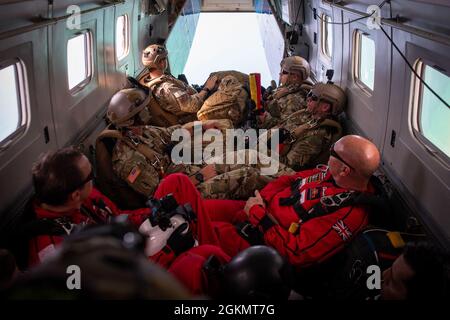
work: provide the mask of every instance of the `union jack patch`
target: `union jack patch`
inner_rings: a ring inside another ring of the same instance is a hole
[[[332,227],[344,241],[346,241],[350,239],[352,235],[352,233],[349,229],[347,225],[341,220],[338,220]]]

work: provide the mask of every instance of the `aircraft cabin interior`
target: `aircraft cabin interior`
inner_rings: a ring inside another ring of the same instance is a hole
[[[298,56],[309,64],[308,84],[303,99],[305,103],[318,96],[310,95],[318,83],[331,84],[341,88],[346,97],[345,110],[332,119],[342,125],[342,136],[355,135],[362,137],[379,151],[380,159],[375,175],[384,200],[382,206],[373,199],[371,215],[364,229],[351,232],[346,224],[334,224],[330,230],[341,236],[345,243],[331,259],[328,254],[319,268],[337,270],[347,268],[349,262],[342,257],[350,252],[351,242],[347,240],[369,228],[375,232],[387,232],[391,245],[400,251],[409,240],[426,241],[447,254],[450,247],[450,20],[450,2],[442,0],[289,0],[5,0],[0,2],[0,248],[12,253],[18,273],[29,273],[35,268],[29,263],[29,238],[25,242],[24,226],[35,217],[28,212],[36,193],[31,169],[42,154],[73,146],[90,160],[94,187],[115,201],[99,180],[99,135],[111,127],[107,109],[116,94],[127,88],[134,88],[149,95],[146,101],[153,101],[156,92],[144,86],[142,80],[152,69],[143,63],[143,53],[149,45],[160,45],[157,53],[168,52],[165,72],[199,95],[217,90],[208,88],[209,73],[231,70],[250,76],[247,100],[257,105],[251,94],[252,74],[261,75],[258,91],[262,97],[283,87],[280,77],[293,75],[282,63],[289,57]],[[291,286],[300,299],[329,297],[328,285],[297,291],[313,267],[305,268],[304,277],[298,276]],[[338,140],[325,149],[324,165],[342,159],[338,154]],[[172,296],[165,288],[149,297],[184,298],[176,287]],[[142,173],[134,167],[120,187],[124,189]],[[273,253],[297,261],[296,248]],[[140,206],[116,200],[119,210],[135,210]],[[307,232],[300,219],[296,231],[289,230],[289,238]],[[130,190],[136,199],[144,199],[138,190]],[[315,163],[302,166],[301,170],[318,168]],[[106,150],[111,153],[113,146],[106,143]],[[263,236],[267,244],[268,232],[265,228]],[[195,176],[198,182],[203,182],[204,176]],[[212,211],[222,211],[219,204]],[[238,128],[247,128],[242,121]],[[344,161],[350,172],[353,167]]]

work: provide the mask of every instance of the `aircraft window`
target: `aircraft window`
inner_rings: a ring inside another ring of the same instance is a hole
[[[414,102],[418,111],[414,114],[416,119],[415,129],[435,146],[441,150],[447,157],[450,157],[450,109],[435,96],[428,88],[423,85],[417,77],[415,77],[415,87],[420,90],[415,90]],[[441,97],[446,101],[450,101],[450,77],[431,66],[419,60],[416,64],[416,71],[429,86]]]
[[[130,29],[128,15],[122,15],[117,18],[116,27],[116,55],[118,60],[121,60],[127,56],[129,52]]]
[[[333,58],[332,57],[333,39],[333,30],[331,22],[332,22],[332,18],[331,17],[324,14],[323,13],[321,21],[322,43],[321,41],[322,47],[322,53],[329,59]]]
[[[78,90],[85,86],[90,80],[92,73],[92,69],[91,65],[92,61],[92,57],[91,32],[84,32],[68,40],[67,47],[68,80],[69,90],[77,89]]]
[[[375,44],[374,40],[369,37],[369,35],[364,33],[360,31],[357,31],[355,39],[356,40],[355,51],[356,55],[355,68],[355,76],[357,83],[370,90],[373,91],[374,87],[375,65]]]
[[[2,84],[0,87],[0,98],[1,96],[0,108],[2,111],[2,117],[0,117],[0,144],[4,146],[5,142],[10,141],[13,136],[21,131],[24,127],[25,121],[25,117],[22,100],[23,101],[25,84],[23,80],[22,68],[20,62],[15,62],[17,63],[10,64],[5,67],[0,67],[0,83]]]

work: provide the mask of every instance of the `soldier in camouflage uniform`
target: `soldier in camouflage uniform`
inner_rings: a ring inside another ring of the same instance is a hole
[[[168,53],[165,47],[155,44],[149,46],[143,51],[142,58],[143,65],[148,68],[148,73],[144,74],[139,80],[140,83],[148,87],[152,93],[156,101],[162,109],[178,117],[178,123],[183,124],[197,119],[196,114],[200,109],[208,94],[211,91],[216,87],[217,77],[215,76],[209,78],[204,85],[201,92],[197,92],[194,88],[170,75],[164,74],[168,66]]]
[[[344,109],[346,102],[346,96],[343,90],[339,87],[331,83],[319,83],[314,85],[307,97],[307,108],[296,112],[292,114],[280,123],[277,127],[284,131],[286,137],[284,141],[280,141],[280,162],[297,171],[309,167],[322,163],[325,163],[329,156],[328,152],[330,145],[339,139],[342,135],[342,128],[336,118]]]
[[[282,175],[290,175],[295,173],[295,171],[274,159],[270,159],[273,163],[274,167],[278,168],[277,172],[273,174],[263,175],[261,169],[268,166],[268,157],[253,149],[230,151],[235,159],[242,157],[244,163],[228,164],[224,161],[228,154],[216,157],[215,160],[208,160],[209,163],[213,162],[214,164],[204,166],[200,172],[200,174],[205,173],[212,178],[205,180],[200,177],[201,184],[199,183],[198,174],[192,176],[191,180],[200,192],[204,198],[213,199],[238,199],[245,200],[254,195],[254,190],[260,190],[265,187],[268,183]],[[216,160],[220,157],[223,157],[223,164],[216,164],[221,162]],[[259,160],[255,163],[250,161],[251,157]]]
[[[244,199],[251,195],[254,189],[264,187],[270,180],[271,176],[261,176],[258,165],[237,164],[233,165],[208,164],[173,164],[170,157],[171,147],[171,136],[174,130],[184,128],[193,133],[193,124],[177,125],[166,128],[152,126],[138,125],[134,124],[135,118],[140,124],[141,112],[145,111],[145,96],[139,96],[143,92],[138,89],[125,89],[120,91],[112,98],[108,108],[107,116],[111,122],[118,130],[106,130],[101,135],[116,138],[116,142],[112,154],[112,167],[116,175],[125,182],[134,190],[148,197],[153,194],[161,179],[168,174],[178,172],[185,172],[197,186],[205,198],[234,198]],[[213,128],[223,131],[232,127],[231,120],[210,120],[202,123],[202,130]],[[292,171],[284,167],[279,172],[285,174]],[[221,187],[212,187],[219,182]],[[215,155],[219,157],[224,155]]]
[[[272,92],[265,98],[264,96],[266,113],[263,119],[260,119],[259,128],[271,128],[273,127],[293,113],[306,107],[305,99],[308,92],[311,87],[311,83],[308,79],[310,75],[310,67],[308,62],[300,56],[292,56],[286,58],[281,61],[280,80],[279,78],[280,85],[276,90]]]

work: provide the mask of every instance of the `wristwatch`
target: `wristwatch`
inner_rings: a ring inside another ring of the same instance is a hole
[[[199,172],[195,174],[195,179],[200,183],[204,182],[204,177],[202,173]]]

